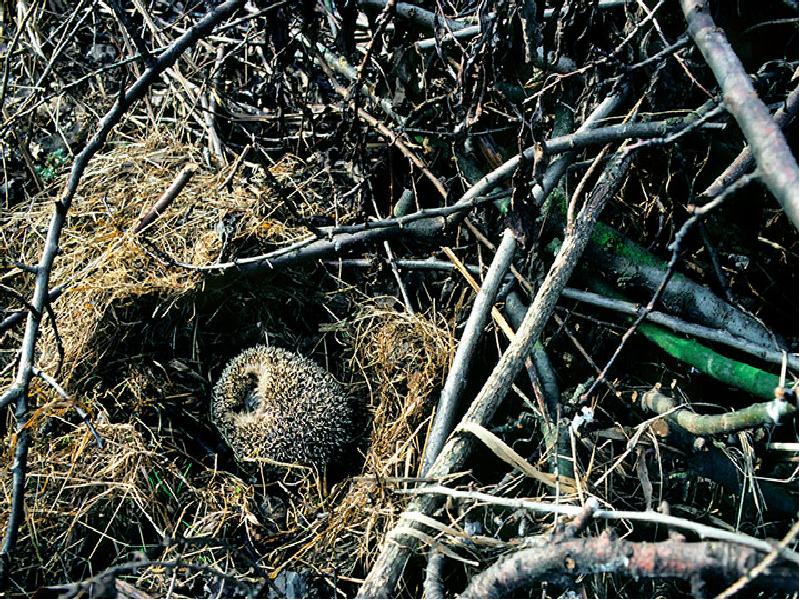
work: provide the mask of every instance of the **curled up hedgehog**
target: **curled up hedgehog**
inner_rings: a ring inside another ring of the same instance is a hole
[[[286,350],[257,345],[244,351],[228,363],[215,387],[211,407],[212,420],[240,464],[257,462],[299,464],[321,468],[342,457],[345,448],[353,438],[353,416],[345,388],[333,376],[310,360]]]

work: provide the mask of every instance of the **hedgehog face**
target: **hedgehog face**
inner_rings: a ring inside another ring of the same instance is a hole
[[[280,462],[322,466],[337,458],[352,436],[352,421],[349,402],[344,388],[327,372],[308,359],[281,349],[258,346],[244,351],[227,365],[215,387],[211,407],[212,420],[240,463],[263,459]]]
[[[259,393],[258,376],[256,372],[248,372],[245,376],[245,382],[241,394],[243,397],[243,410],[249,413],[255,412],[261,404],[261,399],[263,395]]]

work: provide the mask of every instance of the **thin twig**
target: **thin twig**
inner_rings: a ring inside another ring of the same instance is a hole
[[[800,522],[797,522],[790,530],[782,540],[754,568],[743,574],[741,578],[717,596],[718,600],[728,598],[737,593],[746,585],[767,570],[775,561],[780,555],[782,550],[792,543],[796,543],[798,538],[798,531],[800,531]]]
[[[593,514],[594,519],[627,520],[662,525],[695,533],[702,539],[725,541],[753,548],[765,552],[771,552],[776,546],[768,541],[760,539],[738,532],[721,529],[654,511],[622,511],[607,509],[596,509]],[[503,498],[475,491],[464,491],[441,486],[427,486],[418,488],[396,490],[398,494],[419,495],[442,495],[454,498],[467,499],[487,504],[505,507],[516,510],[522,509],[537,513],[552,514],[575,517],[583,514],[584,508],[579,506],[534,501],[512,498]],[[780,552],[784,558],[800,564],[800,555],[796,552],[784,549]]]

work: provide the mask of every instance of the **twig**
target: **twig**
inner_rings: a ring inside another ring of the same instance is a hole
[[[428,168],[423,162],[408,146],[401,138],[400,134],[394,132],[362,108],[358,107],[356,112],[359,117],[386,139],[389,144],[395,147],[408,158],[410,162],[426,176],[443,199],[447,199],[448,194],[442,183]],[[334,90],[344,99],[349,98],[349,91],[337,83],[330,67],[321,52],[302,35],[301,38],[314,56],[317,63],[326,73]],[[350,72],[349,68],[346,72]]]
[[[722,269],[718,254],[706,227],[704,222],[701,221],[698,225],[698,229],[701,236],[704,248],[708,255],[711,263],[713,272],[725,300],[731,303],[735,302],[734,297],[726,277]]]
[[[539,405],[539,412],[547,418],[554,413],[555,407],[551,410],[543,397],[538,379],[538,373],[530,356],[525,358],[525,365]],[[460,262],[450,248],[443,248],[446,254],[476,293],[480,292],[481,287],[472,276],[467,266]],[[515,333],[500,311],[492,305],[490,310],[493,320],[510,342],[514,337]],[[497,252],[497,247],[486,239],[467,221],[471,231],[480,239],[482,243],[487,243],[491,250]],[[509,269],[515,277],[521,277],[513,265],[509,265]],[[517,328],[524,317],[527,306],[517,320]],[[538,354],[534,348],[533,355]]]
[[[152,55],[146,44],[130,18],[118,0],[108,0],[111,6],[115,15],[136,48],[146,67],[152,67],[154,60]]]
[[[38,77],[32,89],[37,90],[42,88],[45,81],[59,58],[69,43],[75,39],[74,36],[79,27],[85,22],[88,17],[92,15],[92,10],[84,10],[88,0],[80,0],[72,12],[69,18],[64,24],[64,34],[56,47],[49,54],[47,64]],[[28,102],[29,98],[36,95],[36,91],[26,98],[24,102]],[[80,12],[83,12],[83,16],[79,20],[77,17]],[[65,31],[71,27],[70,32]]]
[[[428,259],[395,259],[395,263],[399,268],[409,270],[436,271],[448,271],[457,270],[454,264],[448,261],[437,260],[430,258]],[[327,265],[334,267],[359,268],[373,268],[385,261],[381,261],[377,256],[376,259],[360,259],[354,258],[330,260],[322,261]],[[479,275],[480,271],[479,267],[472,265],[464,265],[469,272],[474,275]]]
[[[339,253],[363,243],[384,240],[403,233],[427,238],[439,232],[448,224],[446,217],[465,212],[494,198],[494,197],[471,197],[467,201],[448,206],[421,210],[401,217],[377,219],[362,224],[323,228],[317,229],[317,235],[303,239],[288,246],[259,256],[239,258],[223,263],[218,262],[207,265],[197,265],[173,261],[169,264],[196,271],[254,270],[283,266]]]
[[[596,156],[584,174],[573,192],[572,196],[567,205],[566,220],[566,229],[571,228],[573,224],[575,211],[582,193],[587,183],[595,173],[597,169],[605,160],[606,156],[611,148],[611,144],[607,144]]]
[[[434,29],[445,26],[449,29],[456,31],[464,28],[466,25],[456,20],[444,18],[432,12],[418,6],[409,3],[397,2],[394,9],[397,14],[429,29]],[[387,0],[359,0],[359,7],[383,10],[387,3]]]
[[[146,214],[142,216],[139,222],[132,230],[133,234],[138,234],[157,219],[160,215],[177,197],[189,181],[196,171],[198,165],[190,164],[180,172],[158,200]]]
[[[707,327],[690,322],[659,311],[647,312],[646,320],[666,327],[674,331],[684,333],[699,338],[726,345],[737,350],[753,355],[765,361],[780,365],[783,361],[783,353],[754,343],[719,329]],[[611,298],[595,293],[566,287],[561,297],[622,313],[632,315],[640,315],[641,305],[636,303]],[[794,353],[789,356],[794,363],[798,360],[798,354]]]
[[[705,105],[695,111],[683,117],[660,121],[627,123],[595,128],[583,131],[579,131],[569,135],[553,138],[544,142],[543,149],[545,155],[554,155],[570,150],[575,150],[594,145],[601,145],[631,139],[637,139],[660,138],[683,131],[697,123],[709,113],[717,114],[718,107]],[[534,147],[525,150],[525,156],[527,160],[533,159],[534,153]],[[702,122],[701,127],[708,123]],[[717,127],[711,122],[711,127]]]
[[[572,73],[576,68],[576,64],[572,59],[562,56],[556,57],[553,52],[547,53],[543,47],[534,48],[534,52],[531,57],[531,63],[536,67],[540,69],[554,72],[564,74]],[[441,42],[443,44],[451,42],[457,39],[465,39],[477,36],[482,32],[482,27],[478,25],[476,26],[467,26],[457,30],[453,30],[442,37]],[[415,43],[415,48],[420,51],[430,50],[436,47],[437,38],[428,38]]]
[[[701,195],[702,197],[711,198],[717,195],[745,174],[756,164],[750,147],[746,146],[729,165]],[[776,111],[773,116],[776,123],[780,128],[784,128],[797,118],[800,95],[800,88],[795,88],[788,96],[783,106]]]
[[[386,4],[374,22],[373,30],[371,38],[367,45],[355,76],[352,80],[351,90],[350,95],[354,100],[358,90],[363,84],[367,68],[372,58],[375,48],[389,23],[392,19],[394,15],[394,8],[396,4],[396,0],[387,0]]]
[[[28,21],[32,15],[36,13],[39,4],[38,0],[33,0],[22,18],[16,25],[16,30],[13,37],[8,45],[5,49],[3,60],[2,82],[0,84],[0,110],[4,107],[7,92],[9,73],[9,63],[10,57],[14,55],[16,46],[22,33],[26,30]]]
[[[317,43],[313,48],[318,54],[315,58],[322,60],[329,69],[347,77],[353,86],[358,79],[358,73],[354,67],[347,62],[344,58],[337,55],[332,52],[321,43]],[[391,117],[397,124],[402,125],[405,123],[405,119],[396,113],[392,104],[388,99],[376,96],[365,84],[361,83],[358,88],[361,93],[375,104],[379,106],[387,116]],[[311,43],[304,35],[299,38],[310,50],[312,48]]]
[[[398,2],[395,9],[397,14],[428,29],[434,29],[446,26],[454,32],[462,31],[470,26],[456,19],[443,18],[435,13],[413,4]],[[634,0],[598,0],[597,9],[609,9],[623,6]],[[359,7],[376,10],[385,8],[387,0],[359,0]],[[544,8],[543,17],[546,21],[557,17],[557,12],[552,8]]]
[[[777,425],[785,416],[796,413],[796,408],[788,402],[777,398],[771,402],[757,403],[745,408],[717,415],[699,415],[688,409],[681,408],[679,403],[663,394],[657,389],[653,389],[643,395],[642,402],[643,407],[657,413],[664,413],[667,420],[672,421],[690,433],[697,435],[709,435],[734,432],[764,425]]]
[[[776,346],[774,334],[754,318],[724,301],[706,287],[676,272],[665,288],[662,303],[672,311],[710,327],[718,328],[735,337],[742,337],[759,346],[772,348]],[[597,235],[587,251],[587,256],[597,268],[613,272],[616,277],[624,280],[630,285],[656,290],[663,280],[667,265],[648,251],[602,223],[597,226]]]
[[[560,542],[575,538],[581,533],[594,521],[595,515],[600,508],[600,501],[593,496],[586,499],[581,512],[561,531],[556,533],[553,542]]]
[[[248,143],[242,151],[236,158],[233,164],[230,168],[230,171],[224,182],[218,186],[217,190],[220,191],[224,189],[231,189],[233,180],[239,168],[252,148],[252,144]]]
[[[797,542],[798,532],[800,529],[800,522],[797,522],[790,530],[780,543],[753,568],[745,573],[732,585],[717,596],[717,598],[722,599],[728,598],[739,591],[746,585],[767,570],[775,561],[778,557],[781,550],[787,547],[790,543]]]
[[[411,300],[396,263],[393,251],[388,241],[384,240],[383,244],[387,255],[387,258],[401,294],[406,311],[409,315],[413,315],[414,311]]]
[[[58,586],[50,586],[42,589],[47,591],[60,592],[66,591],[74,593],[74,597],[81,597],[85,594],[89,597],[116,597],[116,578],[120,575],[128,573],[135,573],[141,569],[156,568],[175,571],[184,570],[200,573],[207,573],[236,587],[241,586],[242,582],[239,578],[228,574],[212,566],[204,564],[194,564],[179,560],[173,561],[150,561],[128,562],[110,567],[90,579],[77,583]]]
[[[725,103],[739,125],[758,165],[762,179],[781,205],[795,228],[800,228],[800,180],[797,163],[781,131],[755,92],[749,77],[727,40],[722,29],[717,27],[707,10],[707,0],[681,0],[681,4],[688,26],[689,32],[705,58],[723,92]]]
[[[714,107],[709,103],[684,118],[653,123],[634,123],[595,129],[598,120],[603,119],[619,102],[626,92],[622,89],[607,97],[597,108],[593,114],[575,133],[550,139],[544,143],[545,154],[570,153],[587,145],[602,144],[632,138],[660,137],[685,128]],[[520,160],[533,160],[536,148],[532,146],[526,149],[522,155],[516,155],[473,184],[471,188],[459,199],[460,203],[481,195],[492,189],[502,181],[511,177],[518,166]],[[535,184],[531,192],[537,204],[541,206],[546,196],[544,189],[551,190],[564,173],[571,159],[571,154],[566,154],[552,163],[544,175],[542,185]]]
[[[703,539],[723,541],[741,545],[765,552],[770,552],[775,548],[775,544],[738,532],[725,530],[709,526],[689,520],[653,511],[622,511],[606,509],[598,509],[593,512],[594,519],[624,520],[663,525],[672,528],[693,532]],[[526,510],[536,513],[561,515],[575,517],[583,514],[584,508],[579,506],[541,502],[512,498],[503,498],[475,491],[464,491],[441,486],[427,486],[413,489],[398,489],[395,493],[413,495],[441,495],[454,498],[467,499],[493,505],[506,507],[515,510]],[[800,565],[800,555],[792,550],[781,550],[781,556]]]
[[[15,113],[5,119],[0,126],[0,134],[12,127],[13,122],[32,113],[44,104],[55,98],[63,95],[68,91],[77,87],[89,80],[95,79],[98,75],[109,72],[132,63],[136,62],[141,59],[141,55],[137,54],[136,55],[122,59],[114,63],[100,67],[60,87],[58,91],[50,94],[34,102],[36,93],[31,93],[22,103]],[[166,48],[158,48],[153,51],[162,51]],[[32,102],[35,103],[31,106],[26,106]]]
[[[395,543],[390,532],[386,537],[382,554],[373,565],[367,580],[359,591],[359,595],[366,597],[373,596],[384,597],[390,594],[403,569],[405,560],[411,548]],[[499,181],[512,175],[520,159],[519,154],[477,181],[462,197],[457,204],[468,204],[495,187]],[[574,155],[570,152],[559,158],[548,166],[541,183],[533,186],[532,193],[537,202],[541,204],[563,175]],[[583,131],[594,127],[615,110],[627,92],[623,86],[607,96],[593,111],[577,131]],[[428,514],[435,508],[435,503],[408,506],[409,512],[417,512],[417,507]],[[441,472],[457,469],[458,460],[446,459],[441,466]],[[407,528],[414,527],[414,520],[402,518],[395,531],[400,531],[399,527]],[[415,538],[411,538],[410,544],[416,544]],[[432,468],[442,459],[441,455]],[[545,315],[542,322],[546,321]]]
[[[0,334],[23,321],[29,309],[22,309],[12,313],[3,320],[0,324]],[[50,304],[60,297],[66,287],[62,284],[49,291],[47,301]],[[0,400],[0,409],[6,406]]]
[[[474,302],[466,323],[437,405],[434,421],[429,434],[421,471],[422,476],[425,476],[441,450],[453,427],[456,417],[456,407],[467,382],[467,372],[475,349],[485,327],[499,287],[513,258],[516,247],[516,241],[512,230],[505,229],[500,244]]]
[[[486,200],[485,196],[502,181],[512,175],[521,157],[517,155],[473,184],[456,203],[450,206],[422,210],[397,218],[375,220],[364,224],[320,229],[329,239],[324,241],[318,237],[310,237],[278,250],[259,256],[236,259],[232,261],[207,265],[195,265],[174,261],[169,264],[196,271],[254,270],[277,267],[327,256],[370,241],[380,241],[399,234],[403,228],[410,234],[431,235],[458,222],[460,214]],[[578,147],[578,142],[571,136],[566,136],[556,144],[564,144],[565,155],[553,162],[546,171],[541,185],[534,184],[532,193],[537,203],[541,204],[563,175],[572,158],[572,153],[565,151]],[[605,98],[577,132],[585,132],[614,110],[624,95],[624,90],[619,90]],[[664,133],[663,124],[650,133]],[[376,230],[386,228],[384,233]],[[443,217],[440,222],[435,217]],[[413,225],[417,221],[423,221]]]
[[[387,238],[374,234],[367,234],[367,230],[381,228],[395,229],[417,221],[444,215],[443,224],[430,223],[419,225],[409,233],[428,233],[455,224],[458,214],[482,201],[480,197],[512,175],[520,160],[519,154],[479,180],[453,205],[434,209],[426,209],[398,218],[377,220],[361,225],[322,229],[328,235],[365,233],[354,237],[343,235],[333,243],[323,242],[317,238],[308,238],[290,246],[264,255],[209,265],[192,265],[176,262],[176,266],[196,270],[256,269],[321,257],[339,248],[349,247],[368,240],[382,240]],[[589,120],[574,134],[551,139],[545,144],[549,152],[558,153],[570,152],[590,144],[602,144],[619,139],[657,137],[684,129],[700,117],[694,113],[682,119],[651,123],[638,123],[602,128],[596,136],[589,127],[595,123]],[[566,156],[550,165],[543,179],[543,185],[534,185],[532,193],[538,204],[546,197],[545,189],[550,190],[563,174],[571,158]],[[597,109],[598,116],[618,103],[621,95],[613,93]],[[446,192],[437,178],[430,174],[429,179],[436,182],[440,193],[446,196]],[[363,117],[371,124],[386,128],[366,113]],[[524,151],[525,160],[531,160],[534,150],[532,146]],[[427,170],[421,163],[417,167]],[[386,129],[387,135],[393,135]]]
[[[541,386],[544,397],[544,403],[547,409],[545,416],[551,420],[547,427],[554,427],[558,402],[560,398],[559,388],[556,375],[547,352],[541,342],[537,342],[532,349],[531,355]],[[528,309],[519,293],[512,291],[506,298],[504,309],[514,327],[518,330]],[[571,475],[562,471],[567,477]]]
[[[76,403],[74,402],[72,398],[57,381],[38,368],[34,366],[33,373],[52,387],[61,398],[71,403],[78,415],[92,434],[98,447],[102,449],[104,446],[104,441],[90,421],[88,413]]]
[[[227,158],[225,154],[225,148],[217,130],[216,117],[218,113],[218,105],[217,100],[219,96],[220,82],[225,55],[224,47],[218,46],[211,89],[205,93],[201,90],[197,91],[203,112],[203,118],[208,138],[208,146],[209,150],[215,159],[216,165],[221,168],[227,165]]]

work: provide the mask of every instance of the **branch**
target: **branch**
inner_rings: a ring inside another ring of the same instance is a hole
[[[143,230],[157,219],[160,215],[174,200],[180,193],[187,184],[196,171],[197,166],[191,163],[181,171],[150,210],[144,215],[133,229],[133,233],[137,234]]]
[[[491,598],[514,597],[516,592],[529,587],[545,578],[573,577],[596,573],[612,573],[635,578],[662,578],[671,577],[685,579],[697,577],[731,580],[747,574],[763,556],[758,551],[733,544],[718,542],[689,543],[674,539],[657,543],[632,542],[617,539],[609,532],[600,536],[548,544],[535,548],[521,550],[501,559],[473,579],[460,598]]]
[[[775,398],[775,389],[781,384],[777,373],[763,370],[740,361],[729,358],[692,339],[688,339],[679,334],[675,334],[655,325],[643,323],[639,327],[640,333],[674,358],[693,368],[698,372],[713,378],[727,385],[735,387],[760,398]]]
[[[733,432],[765,425],[776,425],[786,416],[796,413],[796,408],[785,400],[777,398],[770,402],[753,404],[747,408],[717,415],[700,415],[688,409],[681,408],[679,403],[663,394],[657,389],[653,389],[643,395],[642,400],[643,407],[659,414],[664,414],[664,418],[675,423],[690,433],[697,435],[708,435]]]
[[[753,355],[767,362],[779,365],[783,364],[783,352],[759,345],[720,329],[708,327],[690,322],[659,311],[653,311],[646,314],[646,320],[677,332],[686,334],[713,342],[726,345],[739,351]],[[562,297],[606,309],[635,316],[639,314],[641,305],[636,303],[620,299],[610,298],[601,294],[569,288],[565,288]],[[790,353],[789,358],[792,364],[796,363],[800,358],[797,353]]]
[[[750,170],[756,164],[750,147],[746,146],[730,164],[700,196],[710,198],[717,195]],[[788,96],[783,106],[774,113],[773,117],[778,126],[783,129],[796,119],[798,114],[798,101],[800,97],[800,88],[796,88]]]
[[[605,519],[617,521],[631,521],[661,525],[685,531],[691,531],[702,539],[722,541],[743,546],[767,553],[775,549],[774,545],[769,541],[756,538],[740,532],[717,528],[693,521],[654,511],[626,511],[607,509],[598,509],[593,512],[593,519]],[[405,490],[397,490],[397,493],[413,495],[440,495],[452,498],[472,500],[479,503],[505,507],[514,510],[524,510],[539,514],[560,515],[578,517],[584,513],[584,508],[579,506],[526,500],[515,498],[506,498],[475,491],[459,490],[442,486],[430,486]],[[800,565],[800,555],[795,551],[784,549],[780,555],[789,560]]]
[[[765,572],[778,557],[781,549],[796,541],[800,527],[800,522],[797,522],[792,528],[776,548],[763,558],[755,567],[744,574],[734,584],[717,596],[720,599],[725,599],[740,591],[746,585],[760,575]]]
[[[456,407],[467,382],[467,372],[475,349],[485,327],[499,287],[512,260],[517,246],[513,231],[506,229],[499,247],[490,266],[479,292],[474,302],[437,405],[434,421],[429,434],[421,472],[423,478],[437,457],[452,429],[456,416]]]
[[[750,147],[764,182],[779,202],[795,228],[800,228],[800,180],[797,163],[781,131],[755,92],[749,77],[727,40],[722,29],[717,27],[707,10],[706,0],[680,0],[690,33],[712,71],[723,93],[725,104],[738,123]]]
[[[696,283],[680,273],[676,273],[667,284],[661,303],[673,312],[710,327],[720,328],[734,336],[744,338],[758,346],[776,348],[775,336],[762,323],[718,297],[705,286]],[[626,287],[642,287],[654,290],[659,286],[667,270],[667,264],[647,250],[603,223],[598,223],[586,255],[590,260],[596,272],[613,273],[615,280],[625,282]],[[605,283],[599,278],[594,278],[593,283]]]
[[[723,189],[716,197],[705,205],[694,210],[692,215],[675,235],[674,241],[669,247],[672,252],[672,256],[662,279],[647,305],[641,310],[634,321],[625,332],[613,354],[587,391],[581,396],[585,402],[599,383],[604,381],[608,373],[621,353],[627,342],[649,313],[653,311],[657,303],[661,298],[668,284],[674,273],[680,255],[681,245],[693,225],[705,216],[709,212],[720,205],[726,198],[746,185],[754,175],[742,178],[727,188]]]

